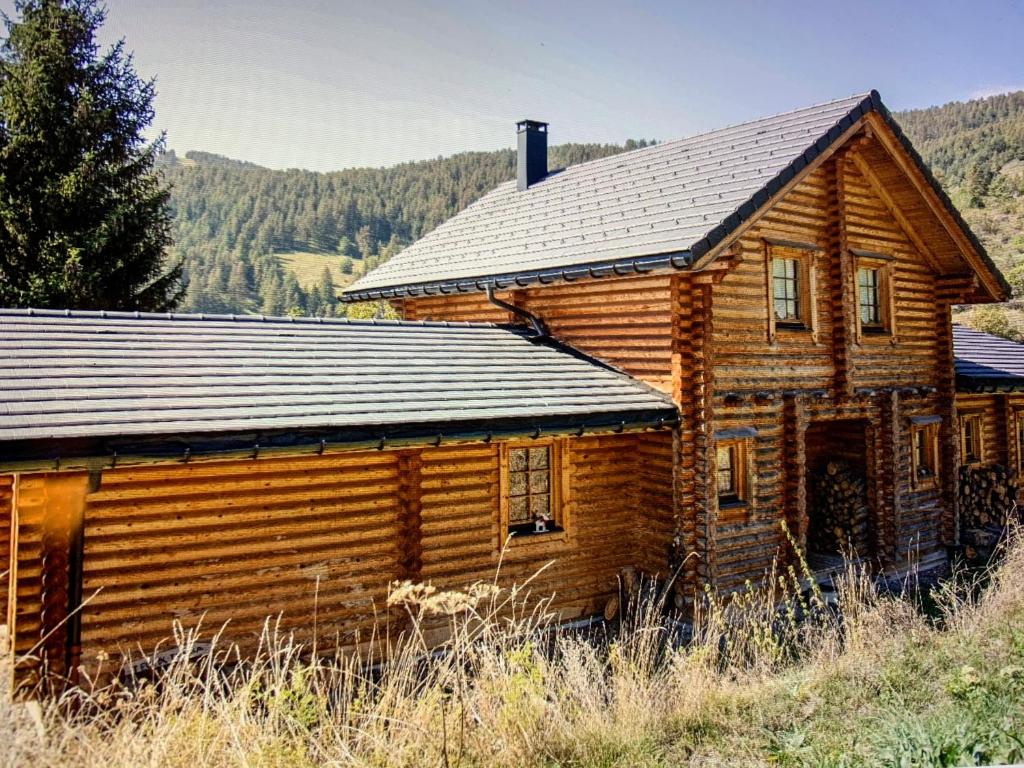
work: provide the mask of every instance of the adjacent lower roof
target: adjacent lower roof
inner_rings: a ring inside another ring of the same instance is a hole
[[[874,111],[886,122],[981,257],[993,271],[985,253],[888,112],[875,91],[577,165],[554,173],[520,192],[514,181],[506,182],[344,290],[343,300],[356,301],[512,287],[664,269],[685,269],[733,233],[780,190],[830,148],[866,115]]]
[[[417,435],[449,437],[476,432],[674,423],[677,412],[667,396],[604,365],[555,344],[532,341],[523,332],[486,324],[428,323],[17,310],[0,310],[0,453],[10,454],[29,444],[105,439],[113,451],[118,441],[189,436],[196,440],[228,435],[266,446],[295,439],[297,432],[330,443]]]
[[[1024,344],[1019,343],[959,325],[954,325],[953,330],[957,387],[960,391],[1024,391]]]

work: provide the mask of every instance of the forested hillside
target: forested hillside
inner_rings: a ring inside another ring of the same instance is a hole
[[[348,169],[325,174],[297,170],[277,171],[205,153],[191,151],[182,159],[169,152],[161,164],[173,190],[176,253],[183,259],[189,288],[184,311],[337,314],[344,311],[334,297],[339,285],[384,260],[514,174],[515,155],[512,150],[465,154],[385,168]],[[1020,294],[1024,294],[1024,91],[979,100],[899,113],[895,115]],[[551,167],[561,167],[647,144],[631,141],[623,145],[565,145],[552,148]],[[988,329],[1013,336],[1020,311],[988,308],[963,317]]]
[[[986,331],[1024,340],[1024,91],[967,102],[902,113],[896,116],[935,173],[951,192],[954,201],[1013,287],[1015,299],[1005,306],[970,308],[957,319]]]
[[[375,169],[350,169],[325,174],[298,170],[276,171],[206,153],[190,151],[183,160],[168,152],[161,163],[166,177],[172,185],[176,252],[184,261],[189,288],[183,311],[333,314],[343,311],[334,298],[337,285],[386,259],[514,174],[515,152],[506,150],[486,153],[464,153],[452,157]],[[572,144],[552,147],[550,163],[554,169],[648,144],[631,141],[624,146]],[[318,264],[336,267],[327,275],[322,267],[310,280],[310,269]],[[297,262],[305,268],[297,275],[290,265]]]

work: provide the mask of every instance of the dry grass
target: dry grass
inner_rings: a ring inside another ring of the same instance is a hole
[[[228,665],[234,653],[225,647],[199,663],[173,662],[155,683],[103,688],[70,700],[31,706],[0,703],[0,761],[7,765],[358,766],[955,765],[1024,758],[1024,545],[1017,543],[983,590],[957,580],[941,590],[941,622],[927,618],[911,598],[880,595],[868,581],[849,572],[839,593],[840,613],[826,608],[820,594],[798,595],[795,572],[778,574],[774,599],[756,590],[727,606],[715,603],[698,618],[693,641],[683,647],[656,604],[638,606],[620,639],[603,644],[567,631],[550,631],[546,602],[530,598],[527,585],[506,591],[485,583],[456,594],[408,584],[396,585],[391,600],[409,610],[411,635],[389,664],[367,672],[367,657],[314,662],[268,622],[262,651],[251,665]],[[452,638],[441,654],[426,654],[425,628],[446,623]],[[791,594],[780,611],[776,602],[780,589]],[[182,635],[186,648],[197,637]]]

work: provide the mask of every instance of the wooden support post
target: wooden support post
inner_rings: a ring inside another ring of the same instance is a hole
[[[1012,468],[1015,466],[1012,459],[1010,445],[1013,440],[1013,414],[1008,404],[1008,397],[1004,395],[999,395],[994,398],[995,421],[994,442],[997,462],[1008,468]]]
[[[670,560],[673,571],[681,568],[677,581],[677,607],[692,608],[693,602],[707,585],[714,587],[714,544],[717,507],[710,470],[713,465],[710,453],[713,449],[711,433],[713,385],[711,337],[713,332],[711,307],[712,285],[696,282],[692,274],[684,273],[672,277],[673,344],[673,396],[680,409],[681,420],[675,439],[674,482],[675,532]]]
[[[936,396],[938,413],[942,420],[939,432],[940,456],[940,481],[943,510],[940,535],[942,544],[950,548],[960,543],[960,524],[959,502],[957,489],[960,463],[960,431],[958,427],[955,400],[956,393],[951,304],[940,300],[936,306],[936,342],[937,360],[936,375],[937,389]]]
[[[20,475],[12,514],[15,539],[13,601],[9,629],[15,654],[13,690],[21,694],[30,693],[42,682],[44,692],[58,692],[70,679],[69,661],[78,658],[70,649],[69,618],[71,599],[80,588],[72,586],[81,579],[81,557],[76,558],[76,573],[71,570],[73,548],[82,536],[86,499],[92,483],[89,472]]]
[[[852,363],[852,348],[856,333],[856,308],[854,304],[856,274],[847,236],[845,178],[847,160],[845,151],[839,151],[830,165],[828,221],[828,246],[830,295],[832,312],[833,376],[833,390],[837,399],[848,399],[853,397]]]
[[[785,397],[783,402],[784,478],[784,517],[791,537],[798,548],[806,553],[807,535],[809,521],[807,505],[806,431],[808,424],[807,408],[803,396],[797,393]],[[791,560],[798,554],[787,547]]]
[[[876,545],[879,558],[885,566],[899,565],[898,539],[901,523],[900,481],[906,465],[903,459],[903,437],[901,405],[898,391],[892,390],[881,395],[879,404],[878,491],[876,498],[876,518],[877,522]]]
[[[401,510],[398,531],[398,579],[417,581],[421,576],[423,552],[422,541],[421,493],[422,461],[420,451],[416,450],[401,451],[398,460],[399,486],[398,494]]]

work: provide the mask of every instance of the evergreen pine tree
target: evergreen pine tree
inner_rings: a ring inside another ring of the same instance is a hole
[[[320,301],[320,306],[318,311],[310,308],[312,313],[321,315],[327,317],[335,316],[335,309],[338,302],[333,280],[331,272],[329,268],[325,266],[318,285],[315,290],[319,297]]]
[[[182,297],[180,265],[166,269],[164,254],[170,243],[169,193],[153,167],[163,139],[147,145],[141,133],[153,120],[154,83],[139,79],[121,41],[101,55],[95,39],[106,13],[97,0],[17,0],[18,19],[5,18],[7,36],[0,51],[0,305],[155,310],[172,309]]]

